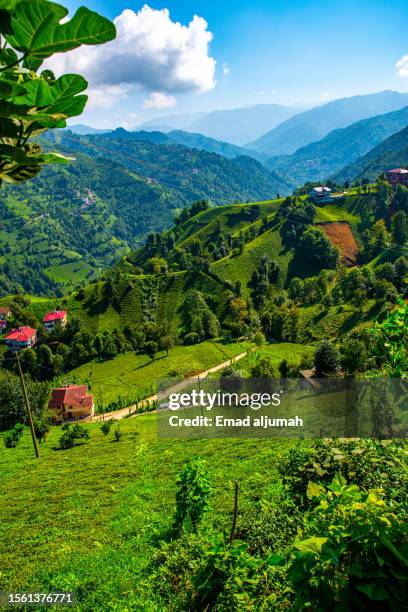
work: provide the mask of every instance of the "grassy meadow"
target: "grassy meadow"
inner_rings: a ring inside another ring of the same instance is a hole
[[[184,463],[194,457],[199,456],[205,459],[214,488],[211,498],[211,509],[206,520],[208,528],[220,531],[231,528],[234,480],[240,483],[240,514],[262,497],[272,502],[281,489],[277,468],[281,454],[293,443],[285,440],[165,440],[157,438],[155,414],[148,414],[119,421],[123,437],[116,443],[112,435],[104,437],[98,424],[86,425],[90,432],[90,440],[70,450],[56,450],[61,430],[53,427],[46,443],[41,446],[41,458],[35,461],[28,429],[17,449],[6,449],[0,442],[0,539],[2,543],[0,555],[0,590],[71,590],[76,592],[81,610],[161,610],[160,598],[148,582],[149,570],[158,540],[171,525],[175,506],[176,478]]]
[[[79,383],[87,383],[94,395],[98,404],[98,398],[102,398],[105,405],[129,394],[138,395],[142,398],[157,392],[157,382],[166,377],[173,371],[183,375],[193,375],[224,362],[249,349],[254,345],[249,342],[226,344],[214,341],[208,341],[192,346],[177,346],[171,349],[168,356],[164,351],[159,353],[153,361],[146,354],[124,353],[109,361],[87,363],[71,371],[68,376],[73,381]]]

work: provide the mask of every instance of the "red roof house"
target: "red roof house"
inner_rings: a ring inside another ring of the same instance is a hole
[[[397,168],[387,171],[385,174],[388,182],[392,185],[400,184],[404,185],[408,185],[408,170],[403,168]]]
[[[54,388],[51,393],[51,398],[49,402],[48,407],[51,412],[54,422],[62,422],[71,419],[79,419],[94,415],[94,408],[93,395],[87,393],[87,385],[69,385],[61,388]]]
[[[55,311],[49,312],[44,316],[43,321],[44,327],[48,330],[53,330],[57,326],[65,327],[67,320],[67,310],[62,310],[60,311]]]
[[[10,350],[20,350],[24,348],[29,348],[35,345],[37,337],[37,333],[35,329],[27,326],[23,326],[18,328],[11,331],[4,339],[7,346]]]

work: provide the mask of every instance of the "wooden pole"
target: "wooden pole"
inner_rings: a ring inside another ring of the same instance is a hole
[[[239,488],[238,481],[235,481],[235,485],[234,504],[233,521],[229,539],[229,544],[231,544],[234,537],[236,526],[237,519],[238,505],[238,490]]]
[[[31,411],[28,397],[26,389],[22,370],[18,354],[16,351],[16,357],[18,368],[19,375],[23,392],[24,400],[26,408],[27,416],[31,432],[32,439],[34,447],[36,457],[39,458],[39,451],[35,434]]]

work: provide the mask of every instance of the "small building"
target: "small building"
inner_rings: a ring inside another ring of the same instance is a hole
[[[12,313],[11,312],[10,308],[6,307],[0,307],[0,332],[7,328],[8,319],[10,319]]]
[[[57,326],[64,328],[67,322],[67,313],[66,309],[61,311],[55,311],[49,312],[44,316],[43,320],[43,324],[46,330],[50,331],[54,330]]]
[[[4,338],[6,345],[9,349],[13,351],[17,351],[21,350],[25,348],[30,348],[36,344],[37,336],[37,331],[29,326],[23,326],[13,330]]]
[[[88,417],[93,416],[94,412],[94,403],[92,394],[87,394],[87,385],[68,385],[68,386],[52,389],[51,398],[48,405],[52,418],[55,423],[61,423],[68,420],[76,420]]]
[[[323,203],[331,201],[332,197],[332,191],[329,187],[322,185],[324,186],[319,186],[312,188],[309,192],[309,197],[316,203]]]
[[[408,186],[408,170],[403,168],[397,168],[387,171],[385,174],[387,180],[389,184],[393,185],[397,185],[399,184],[403,185]]]

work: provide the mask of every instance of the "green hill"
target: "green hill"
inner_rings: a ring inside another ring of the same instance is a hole
[[[215,205],[234,201],[270,197],[278,192],[287,193],[290,187],[252,158],[240,157],[233,161],[215,154],[174,144],[159,144],[142,140],[123,130],[111,134],[88,136],[79,136],[65,131],[55,136],[54,146],[74,156],[76,160],[72,165],[45,169],[39,177],[28,183],[13,187],[2,187],[2,198],[0,204],[0,295],[21,292],[46,295],[52,292],[59,294],[97,276],[128,250],[133,249],[147,233],[171,226],[179,212],[196,199],[211,199]]]
[[[360,158],[345,167],[339,172],[333,176],[333,179],[339,182],[350,181],[363,178],[374,179],[383,172],[394,168],[408,165],[408,126],[400,131],[386,139]]]
[[[317,181],[325,179],[361,157],[380,143],[403,128],[408,124],[408,106],[400,110],[362,120],[344,128],[332,131],[320,141],[312,143],[298,150],[293,155],[272,158],[268,161],[267,166],[285,177],[290,181],[298,185],[311,181]]]

